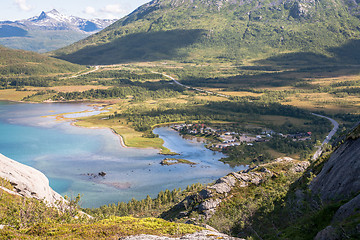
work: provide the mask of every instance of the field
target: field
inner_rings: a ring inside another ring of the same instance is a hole
[[[17,101],[21,101],[23,98],[28,96],[29,95],[35,94],[38,91],[29,91],[31,92],[25,91],[17,91],[14,89],[2,89],[4,90],[0,90],[0,100]]]

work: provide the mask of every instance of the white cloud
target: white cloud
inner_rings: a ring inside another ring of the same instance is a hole
[[[110,4],[98,10],[93,7],[89,6],[87,6],[83,12],[89,15],[91,15],[98,18],[103,18],[114,19],[119,18],[128,13],[127,10],[123,9],[120,4]]]
[[[118,13],[123,14],[127,12],[119,5],[121,4],[111,4],[109,5],[108,5],[101,9],[102,12],[109,13]]]
[[[96,11],[94,7],[88,6],[87,6],[84,11],[84,13],[92,15],[96,15]]]
[[[26,11],[30,11],[32,8],[32,6],[28,4],[27,3],[26,1],[28,0],[15,0],[15,2],[21,10]]]

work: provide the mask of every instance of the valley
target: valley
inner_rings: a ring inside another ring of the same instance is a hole
[[[93,238],[116,239],[161,239],[167,237],[178,239],[303,239],[330,240],[359,238],[359,187],[360,57],[360,32],[359,3],[355,1],[329,0],[311,1],[294,0],[273,2],[266,0],[152,0],[117,21],[106,20],[94,30],[94,25],[82,19],[63,15],[56,11],[45,12],[29,21],[46,23],[51,27],[58,28],[58,19],[66,21],[66,29],[90,35],[69,45],[42,54],[0,46],[0,153],[0,160],[9,163],[13,159],[43,172],[46,176],[42,181],[64,197],[64,202],[49,206],[36,197],[23,194],[22,183],[8,176],[14,173],[0,170],[0,235],[8,239],[56,239]],[[13,28],[1,27],[0,32]],[[14,26],[19,22],[5,23],[9,25]],[[30,174],[24,170],[23,177]]]

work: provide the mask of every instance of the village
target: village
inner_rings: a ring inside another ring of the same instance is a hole
[[[230,131],[226,129],[218,129],[214,127],[211,127],[205,124],[200,123],[198,124],[177,124],[172,126],[172,128],[182,134],[208,138],[210,137],[215,140],[213,144],[208,147],[219,150],[225,149],[231,147],[238,146],[242,144],[246,144],[252,146],[254,142],[267,142],[271,140],[275,135],[283,137],[292,139],[294,141],[306,141],[311,140],[311,132],[298,133],[292,134],[286,134],[278,133],[272,130],[266,129],[262,129],[259,134],[249,133],[242,133]]]

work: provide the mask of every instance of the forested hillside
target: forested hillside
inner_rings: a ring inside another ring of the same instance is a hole
[[[57,73],[61,73],[76,72],[85,69],[85,67],[74,64],[61,60],[56,59],[49,57],[37,53],[21,50],[15,50],[4,47],[0,45],[0,74],[3,76],[20,76],[43,75]]]

